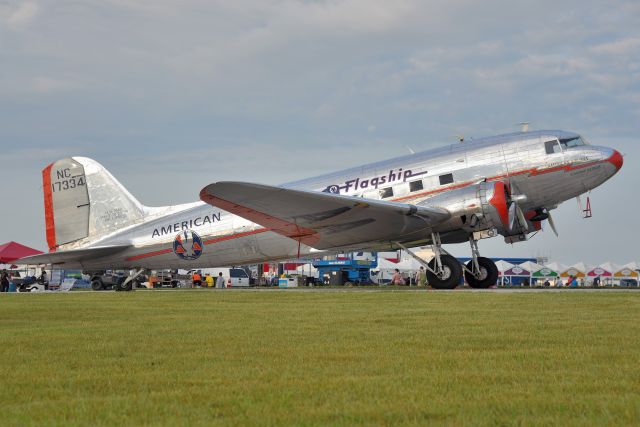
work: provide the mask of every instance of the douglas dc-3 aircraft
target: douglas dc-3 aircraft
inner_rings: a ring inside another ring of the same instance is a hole
[[[556,232],[549,212],[563,202],[595,188],[610,178],[622,167],[623,159],[617,150],[587,144],[579,134],[562,131],[534,131],[495,136],[460,143],[286,184],[278,187],[240,182],[216,182],[201,189],[199,202],[165,207],[148,207],[141,204],[99,163],[84,157],[65,158],[47,166],[43,171],[46,234],[50,253],[24,258],[22,263],[62,265],[66,268],[101,269],[125,268],[133,271],[120,287],[127,290],[144,269],[180,268],[187,269],[247,264],[356,249],[386,250],[412,247],[431,244],[435,255],[429,262],[414,256],[425,266],[430,286],[440,289],[455,288],[464,276],[470,287],[487,288],[497,281],[497,268],[490,259],[479,256],[477,245],[479,239],[502,235],[508,243],[523,241],[546,220]],[[472,259],[463,266],[442,248],[442,244],[466,242],[470,242]]]

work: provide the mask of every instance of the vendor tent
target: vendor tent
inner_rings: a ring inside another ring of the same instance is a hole
[[[548,266],[544,266],[538,265],[538,268],[532,271],[532,277],[537,278],[554,278],[558,276],[558,272],[554,270]]]
[[[503,260],[499,260],[495,262],[495,263],[499,273],[501,275],[507,270],[515,266],[512,264]]]
[[[568,267],[563,264],[557,262],[554,262],[547,264],[546,267],[555,272],[559,275],[561,272],[565,271]]]
[[[10,263],[16,260],[24,257],[33,255],[42,254],[43,252],[37,250],[12,241],[4,244],[0,246],[0,263]]]
[[[613,273],[614,278],[638,278],[639,274],[638,275],[638,270],[640,267],[637,262],[631,262],[617,269]]]
[[[590,269],[587,273],[587,276],[592,277],[611,277],[617,269],[611,262],[607,262]]]
[[[572,276],[578,278],[583,278],[586,276],[587,268],[585,264],[580,262],[571,266],[560,273],[560,277],[567,277]]]
[[[530,277],[531,273],[520,265],[514,265],[502,272],[503,278],[503,283],[508,283],[512,285],[530,285]]]

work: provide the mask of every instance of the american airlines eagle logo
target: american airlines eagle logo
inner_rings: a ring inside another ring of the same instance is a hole
[[[176,235],[173,245],[173,252],[179,257],[186,260],[195,260],[201,256],[203,249],[203,244],[201,238],[197,233],[191,230],[184,230]]]

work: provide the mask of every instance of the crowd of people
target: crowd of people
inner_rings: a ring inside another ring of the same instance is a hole
[[[220,289],[228,287],[228,283],[225,287],[225,279],[221,271],[215,279],[207,272],[203,277],[199,271],[195,271],[192,275],[192,287],[196,287],[201,288],[203,287],[212,288],[214,287]]]

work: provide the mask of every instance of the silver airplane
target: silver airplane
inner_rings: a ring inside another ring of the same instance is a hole
[[[129,290],[133,282],[145,269],[188,269],[248,264],[349,250],[406,250],[425,266],[430,286],[440,289],[451,289],[461,283],[463,275],[470,287],[485,288],[495,284],[498,272],[493,261],[478,254],[477,240],[502,235],[507,243],[525,241],[546,219],[555,233],[550,211],[566,200],[576,197],[604,183],[622,167],[623,159],[618,151],[606,147],[590,145],[578,134],[564,131],[533,131],[494,136],[460,143],[286,184],[277,187],[243,182],[219,182],[207,185],[200,192],[200,202],[160,207],[143,206],[99,163],[84,157],[65,158],[48,165],[43,171],[46,235],[50,253],[25,258],[20,262],[89,270],[108,269],[130,269],[131,273],[121,287]],[[470,242],[472,259],[464,266],[442,248],[442,244]],[[430,261],[419,258],[408,248],[431,244],[435,255]]]

